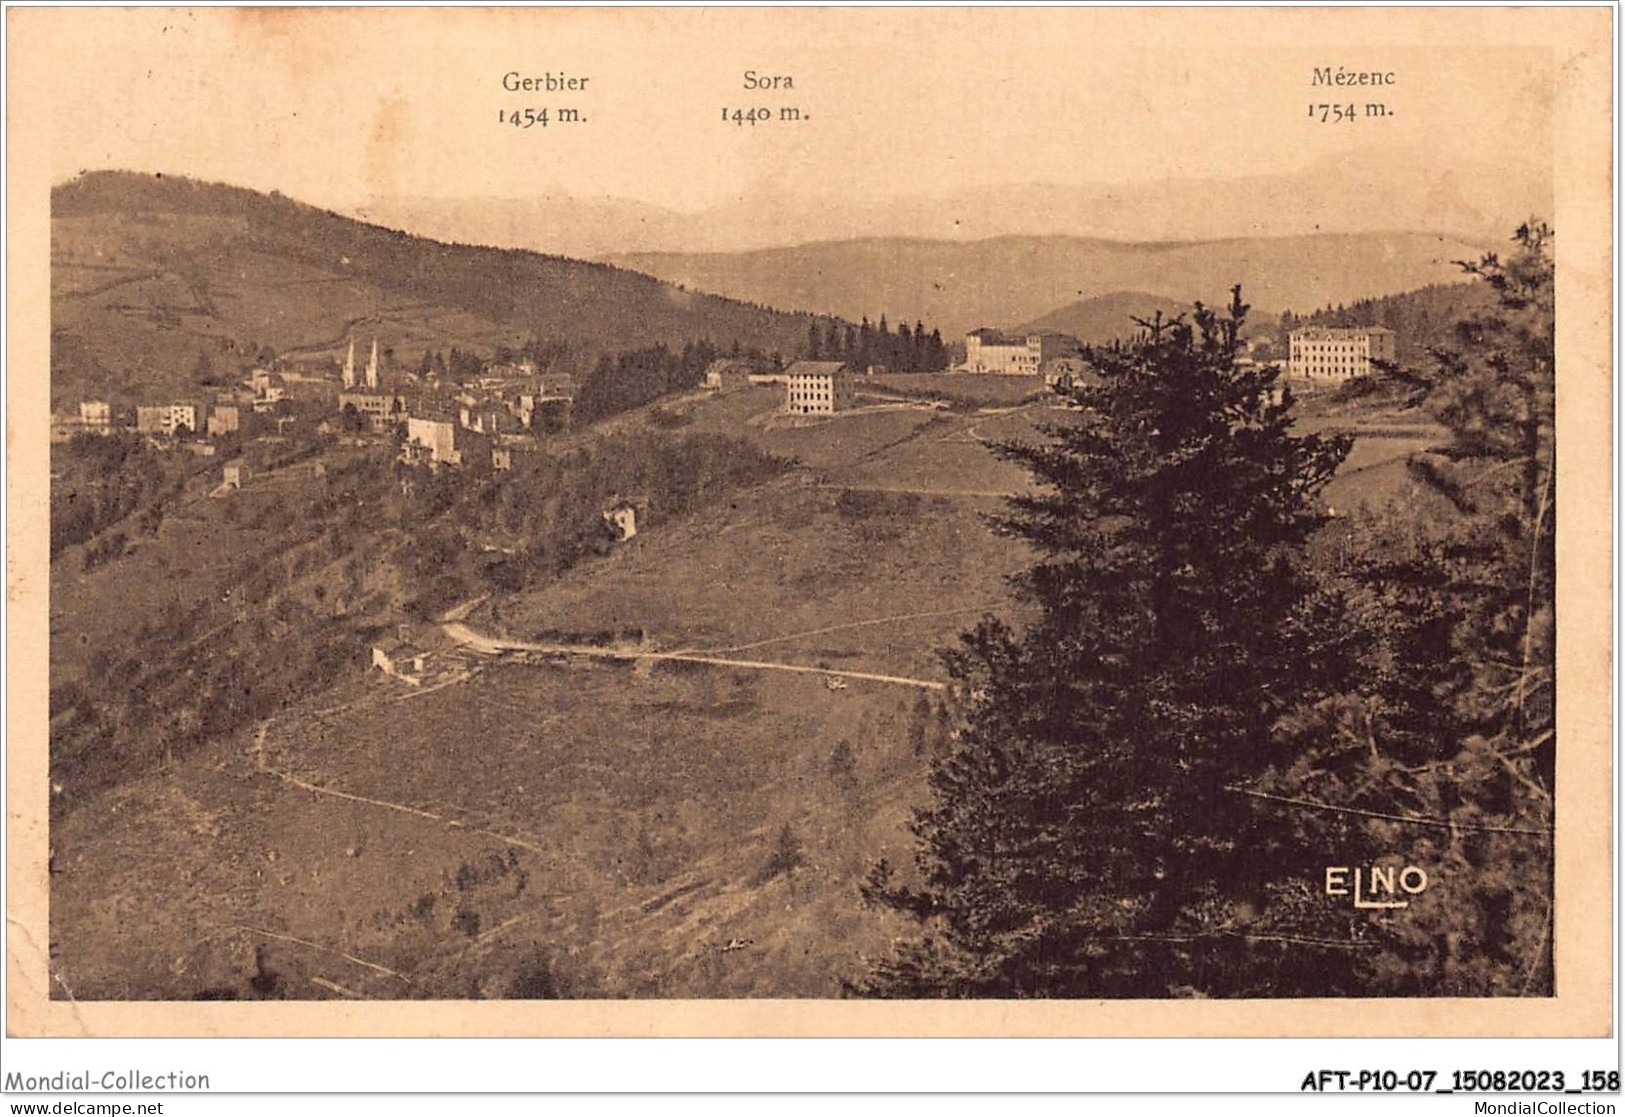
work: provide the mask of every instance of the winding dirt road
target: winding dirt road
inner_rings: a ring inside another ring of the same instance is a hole
[[[590,657],[626,661],[667,661],[699,663],[745,670],[768,670],[807,674],[846,680],[858,680],[906,686],[937,691],[945,690],[945,684],[938,681],[874,673],[725,657],[692,652],[662,652],[631,648],[614,648],[589,645],[529,642],[480,634],[459,620],[442,624],[442,630],[453,642],[487,655],[494,655],[510,651]]]

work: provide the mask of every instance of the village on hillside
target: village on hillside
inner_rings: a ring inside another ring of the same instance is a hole
[[[128,434],[154,453],[196,458],[212,501],[326,485],[328,470],[393,459],[392,485],[409,501],[435,477],[514,477],[513,485],[532,485],[527,470],[575,445],[592,427],[574,422],[575,377],[541,368],[534,356],[503,350],[481,361],[464,352],[450,362],[427,350],[416,367],[406,367],[377,337],[346,338],[339,358],[284,360],[264,352],[237,384],[168,401],[80,400],[77,412],[53,417],[52,442]],[[961,438],[969,452],[960,489],[921,488],[916,468],[869,470],[864,483],[875,495],[961,493],[979,499],[991,498],[981,429],[1047,412],[1057,392],[1095,381],[1088,345],[1058,331],[1012,335],[981,327],[950,348],[918,327],[921,354],[911,365],[938,364],[931,371],[895,372],[875,359],[884,352],[866,320],[860,330],[847,327],[844,360],[841,329],[813,330],[804,359],[739,355],[712,358],[682,400],[715,402],[727,431],[776,430],[778,438],[796,438],[798,429],[840,442],[842,434],[819,432],[826,421],[940,422],[954,409],[972,408]],[[383,684],[430,691],[470,679],[485,658],[532,663],[585,654],[651,663],[647,639],[588,648],[578,642],[491,640],[460,624],[477,601],[438,618],[398,616],[354,653]],[[1293,330],[1282,347],[1267,336],[1246,341],[1237,368],[1260,368],[1278,347],[1288,353],[1279,384],[1312,397],[1371,376],[1394,359],[1394,333],[1383,327],[1302,326]],[[638,536],[650,507],[647,491],[610,492],[600,509],[603,542],[617,545]],[[662,423],[683,422],[665,396],[649,415]],[[847,673],[818,668],[829,689],[845,689]],[[484,551],[512,555],[512,545],[484,541]],[[90,550],[85,565],[109,561],[98,548]],[[1130,321],[1125,330],[1145,330],[1150,323]]]
[[[129,430],[146,437],[153,447],[212,457],[247,440],[273,443],[299,424],[353,442],[392,437],[401,446],[401,461],[439,467],[481,462],[500,472],[511,469],[515,460],[536,451],[546,436],[570,427],[574,377],[539,373],[536,362],[510,353],[478,363],[475,373],[456,376],[426,365],[422,371],[385,367],[376,337],[364,365],[359,366],[353,337],[341,363],[333,367],[273,360],[251,369],[236,387],[183,399],[116,404],[106,399],[82,399],[76,411],[52,417],[52,442],[62,442],[78,434],[102,435]],[[700,381],[705,390],[724,391],[744,385],[782,385],[786,414],[827,415],[859,407],[860,387],[873,381],[883,399],[886,365],[834,360],[726,357],[712,361]],[[994,328],[980,328],[964,336],[957,361],[936,371],[949,375],[1026,378],[1048,390],[1088,379],[1090,366],[1083,342],[1055,332],[1008,337]],[[1395,332],[1380,326],[1341,327],[1301,326],[1288,333],[1288,358],[1280,367],[1287,384],[1311,391],[1365,377],[1395,360]],[[238,488],[247,468],[234,460],[221,465],[223,487]],[[1255,367],[1271,346],[1253,339],[1240,363]]]

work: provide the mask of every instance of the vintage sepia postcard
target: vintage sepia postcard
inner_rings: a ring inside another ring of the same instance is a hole
[[[1612,991],[1612,11],[1608,8],[145,8],[8,10],[7,1030],[21,1036],[1593,1036],[1607,1033]]]

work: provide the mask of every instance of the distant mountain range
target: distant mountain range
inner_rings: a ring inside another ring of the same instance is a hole
[[[440,243],[344,217],[281,197],[175,177],[97,171],[56,187],[52,196],[52,394],[54,407],[92,393],[120,398],[173,391],[201,382],[205,365],[232,376],[264,346],[286,357],[320,359],[340,355],[350,337],[380,344],[414,366],[425,349],[463,348],[487,354],[498,345],[518,346],[530,337],[564,343],[580,352],[584,363],[600,352],[702,339],[797,354],[806,340],[810,318],[695,292],[612,266],[531,252]]]
[[[1169,242],[1129,242],[1066,236],[1007,236],[974,241],[866,238],[733,253],[621,255],[604,264],[521,250],[443,243],[324,211],[272,194],[166,176],[96,171],[55,188],[52,200],[52,396],[55,407],[92,394],[126,399],[197,386],[210,368],[231,377],[265,346],[286,357],[316,361],[337,357],[352,336],[368,345],[373,337],[402,364],[415,364],[425,349],[490,351],[534,338],[562,345],[585,366],[603,352],[702,339],[801,355],[813,315],[924,323],[950,339],[979,326],[1052,329],[1099,342],[1132,333],[1134,315],[1185,310],[1196,299],[1221,304],[1238,281],[1260,324],[1289,308],[1300,313],[1461,279],[1453,260],[1478,257],[1489,243],[1420,233],[1334,234]]]
[[[1038,321],[1076,303],[1125,292],[1141,292],[1188,307],[1195,300],[1222,304],[1234,284],[1242,284],[1244,298],[1261,312],[1274,315],[1290,308],[1299,312],[1461,279],[1455,260],[1478,258],[1489,244],[1449,236],[1413,233],[1314,235],[1187,242],[1134,243],[1064,236],[1001,237],[969,243],[891,238],[830,242],[738,253],[694,254],[635,254],[613,257],[616,263],[693,289],[853,319],[886,313],[892,322],[921,320],[951,336],[982,326],[1002,327]]]
[[[887,238],[969,241],[1015,236],[1064,236],[1136,242],[1159,242],[1403,231],[1436,233],[1473,242],[1502,242],[1527,217],[1553,213],[1549,164],[1535,161],[1525,168],[1504,162],[1446,163],[1433,151],[1387,144],[1322,158],[1293,171],[1223,179],[1198,176],[1137,183],[993,184],[944,192],[855,199],[763,186],[698,212],[682,212],[639,201],[578,196],[553,186],[526,198],[441,198],[378,196],[353,209],[357,216],[437,238],[598,258],[650,253],[731,253],[819,242]]]

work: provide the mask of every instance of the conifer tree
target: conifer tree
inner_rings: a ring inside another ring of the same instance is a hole
[[[1279,808],[1294,817],[1300,847],[1344,849],[1352,859],[1415,865],[1436,882],[1451,882],[1408,910],[1403,920],[1367,923],[1366,993],[1396,995],[1537,995],[1551,992],[1552,833],[1555,790],[1555,338],[1551,230],[1533,223],[1518,229],[1513,257],[1490,256],[1463,266],[1494,295],[1488,307],[1459,318],[1452,346],[1434,351],[1434,368],[1392,370],[1449,433],[1440,447],[1410,459],[1425,514],[1372,516],[1352,524],[1343,591],[1360,666],[1344,689],[1297,719],[1301,747],[1296,763],[1262,785],[1285,801],[1328,804],[1325,809]]]
[[[1303,618],[1313,599],[1298,557],[1307,537],[1325,522],[1317,496],[1349,449],[1346,439],[1294,435],[1290,394],[1275,396],[1276,369],[1237,368],[1238,332],[1246,315],[1238,287],[1226,316],[1198,304],[1192,317],[1152,323],[1134,345],[1092,355],[1100,382],[1065,390],[1070,414],[1035,445],[1005,444],[998,451],[1034,474],[1040,490],[1014,500],[1001,529],[1031,543],[1041,558],[1017,583],[1037,616],[1023,631],[988,618],[947,658],[965,714],[957,736],[931,764],[932,802],[916,816],[919,878],[899,881],[885,862],[876,867],[864,894],[921,918],[924,936],[876,969],[856,991],[887,996],[1106,997],[1260,993],[1279,967],[1318,968],[1344,944],[1299,943],[1267,922],[1268,849],[1251,800],[1235,791],[1274,761],[1273,724],[1320,685]]]
[[[828,322],[823,351],[824,360],[839,360],[842,356],[843,333],[840,324],[834,320]]]

